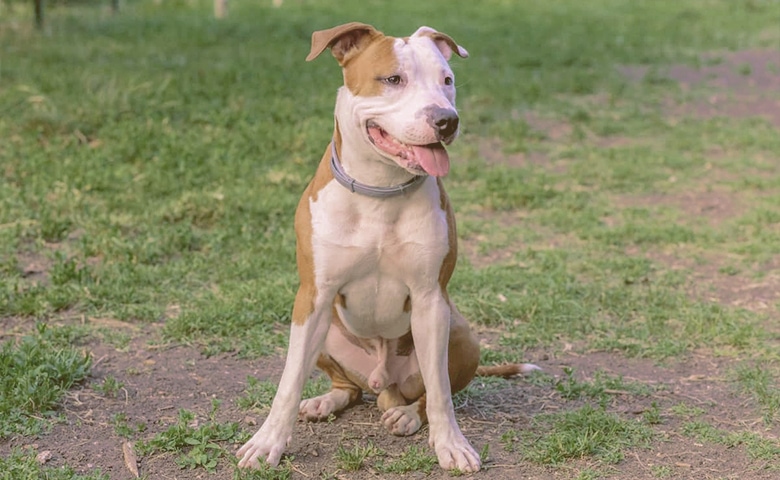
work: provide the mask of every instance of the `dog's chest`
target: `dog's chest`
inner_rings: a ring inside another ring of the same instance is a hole
[[[449,244],[446,212],[441,207],[438,186],[435,181],[429,181],[411,195],[387,199],[374,199],[355,195],[333,182],[320,191],[317,200],[311,202],[312,224],[312,244],[315,278],[318,288],[338,291],[339,301],[336,307],[345,325],[353,334],[365,338],[379,337],[397,338],[409,331],[411,306],[414,294],[438,287],[438,279],[443,260],[449,249]]]

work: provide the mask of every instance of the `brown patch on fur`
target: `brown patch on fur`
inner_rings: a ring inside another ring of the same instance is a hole
[[[402,395],[410,402],[415,400],[425,393],[425,388],[421,373],[419,370],[406,378],[399,386]]]
[[[377,407],[383,412],[395,407],[407,405],[407,401],[401,393],[397,384],[392,384],[380,393],[377,399]]]
[[[422,426],[427,422],[427,412],[426,410],[427,406],[427,402],[426,395],[424,394],[416,401],[417,407],[417,413],[420,419]]]
[[[411,297],[409,294],[404,302],[403,311],[407,313],[411,312]]]
[[[299,288],[296,295],[293,308],[292,320],[293,324],[301,325],[305,323],[314,310],[314,302],[317,292],[315,280],[312,241],[312,227],[310,201],[316,203],[319,191],[334,178],[329,166],[330,158],[330,146],[327,147],[316,173],[302,195],[297,208],[294,222],[296,234],[296,258],[300,282]]]
[[[312,43],[310,52],[306,59],[308,61],[313,60],[329,47],[333,55],[344,70],[344,83],[354,95],[363,96],[376,96],[381,94],[384,89],[381,79],[396,74],[398,67],[398,63],[394,50],[395,39],[384,35],[373,27],[356,21],[326,30],[314,32],[312,36]]]
[[[344,370],[333,358],[326,354],[320,354],[317,361],[317,366],[331,378],[331,390],[341,390],[349,392],[349,403],[351,404],[356,402],[362,393],[361,387],[360,387],[350,380],[347,374]]]
[[[471,382],[477,369],[480,357],[479,348],[479,343],[473,334],[466,320],[452,303],[450,303],[451,313],[450,334],[448,346],[448,369],[452,393],[462,390]]]
[[[337,328],[340,332],[343,337],[352,344],[364,350],[367,350],[365,343],[361,339],[350,332],[343,323],[339,315],[334,302],[333,312],[333,316],[331,326]]]
[[[367,40],[382,34],[372,26],[357,22],[352,22],[341,25],[326,30],[316,31],[312,34],[311,48],[310,52],[306,58],[306,61],[311,61],[318,57],[326,48],[331,47],[333,56],[341,63],[348,54]]]
[[[334,301],[334,304],[337,305],[341,306],[342,308],[346,308],[346,299],[344,295],[340,293],[338,293]]]
[[[395,38],[382,36],[373,38],[370,43],[355,50],[345,58],[342,64],[344,71],[344,82],[348,89],[356,96],[380,96],[385,89],[385,85],[380,79],[397,74],[398,62],[394,48]]]
[[[396,356],[410,356],[414,349],[414,345],[411,330],[397,340]]]
[[[453,211],[447,194],[443,186],[442,180],[437,178],[437,183],[440,194],[440,203],[441,207],[446,213],[448,228],[448,234],[449,250],[444,259],[440,270],[439,281],[442,291],[448,301],[449,299],[446,287],[449,281],[455,268],[457,257],[457,229]]]

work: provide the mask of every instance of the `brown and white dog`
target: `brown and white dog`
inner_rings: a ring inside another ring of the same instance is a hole
[[[238,452],[240,467],[257,466],[259,457],[277,466],[292,433],[297,416],[310,420],[323,419],[357,401],[364,391],[375,392],[385,428],[395,435],[412,435],[427,420],[430,426],[430,442],[442,468],[473,472],[480,469],[480,458],[456,424],[451,394],[465,387],[476,374],[512,375],[538,368],[529,364],[478,368],[479,346],[468,325],[449,298],[446,287],[455,267],[457,248],[455,219],[440,178],[448,173],[450,166],[446,145],[458,135],[459,119],[455,106],[455,80],[448,62],[453,53],[465,58],[469,53],[446,35],[424,26],[407,38],[387,37],[368,24],[352,23],[313,33],[310,61],[329,48],[343,69],[344,85],[337,93],[334,136],[299,204],[295,217],[300,286],[295,299],[286,365],[268,417],[257,433]],[[301,401],[301,391],[315,364],[332,378],[332,389],[324,395]]]

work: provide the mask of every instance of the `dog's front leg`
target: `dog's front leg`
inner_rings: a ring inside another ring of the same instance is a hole
[[[460,430],[456,422],[451,395],[451,387],[448,372],[448,349],[451,309],[449,303],[442,292],[438,290],[427,295],[421,295],[412,299],[412,313],[411,324],[416,353],[426,392],[426,408],[430,429],[429,443],[436,453],[440,466],[448,470],[456,468],[463,472],[477,472],[480,468],[480,458]]]
[[[269,415],[259,430],[237,451],[237,456],[241,457],[238,466],[243,468],[259,466],[258,458],[263,457],[267,463],[274,466],[278,465],[282,455],[291,438],[293,428],[296,421],[304,383],[310,375],[323,344],[331,322],[331,309],[328,302],[321,301],[316,304],[313,312],[304,318],[304,322],[296,322],[296,313],[294,310],[286,363]],[[296,302],[296,307],[301,303]]]

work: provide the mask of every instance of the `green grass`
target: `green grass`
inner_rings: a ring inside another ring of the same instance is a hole
[[[97,470],[92,470],[92,472],[85,474],[79,474],[72,468],[67,466],[62,468],[50,468],[42,466],[40,462],[36,459],[36,454],[32,451],[15,449],[6,457],[0,457],[0,480],[38,480],[42,479],[51,480],[109,480],[110,476]]]
[[[668,362],[682,361],[692,352],[754,362],[735,371],[735,382],[770,427],[778,422],[776,303],[763,310],[737,307],[713,299],[720,285],[745,285],[769,279],[780,251],[777,157],[780,140],[775,126],[762,119],[670,114],[667,107],[708,99],[712,88],[681,89],[668,75],[668,65],[680,63],[699,68],[722,63],[730,50],[777,47],[780,9],[776,2],[713,0],[666,2],[608,0],[543,2],[497,0],[434,2],[298,1],[275,10],[266,2],[235,1],[228,19],[214,21],[210,1],[164,2],[128,1],[119,15],[107,16],[92,2],[50,6],[45,34],[33,31],[29,9],[18,3],[0,21],[0,306],[0,319],[23,327],[93,318],[117,319],[133,325],[165,324],[150,342],[193,345],[208,355],[231,351],[246,358],[283,353],[296,281],[292,219],[295,206],[331,135],[333,99],[342,77],[330,57],[305,64],[311,31],[354,20],[366,21],[391,34],[406,35],[423,23],[449,33],[472,53],[468,60],[454,60],[463,125],[461,139],[452,146],[453,169],[446,181],[458,218],[463,248],[449,293],[474,324],[500,332],[483,362],[522,361],[524,349],[601,351]],[[0,436],[38,434],[55,418],[62,393],[83,380],[89,371],[89,357],[72,345],[83,335],[125,351],[135,333],[88,326],[36,329],[22,338],[4,338],[1,367]],[[705,422],[690,406],[652,408],[637,425],[590,406],[537,418],[527,460],[556,466],[585,455],[607,464],[619,460],[625,447],[648,441],[647,430],[668,412],[690,422]],[[223,459],[222,445],[241,435],[230,426],[209,420],[207,427],[192,428],[182,421],[147,444],[150,452],[173,451],[183,466],[210,468]],[[646,399],[644,386],[605,374],[589,378],[534,376],[529,382],[569,400],[605,405],[616,390]],[[266,409],[276,388],[251,378],[237,405],[245,409]],[[411,451],[391,461],[381,455],[372,463],[401,471],[426,471],[429,458]],[[690,195],[717,192],[733,211],[718,218],[692,204]],[[475,401],[509,385],[505,380],[486,380],[460,393],[455,402]],[[117,416],[111,422],[118,436],[141,436],[143,428]],[[109,397],[121,394],[121,383],[108,376],[94,389]],[[290,466],[261,473],[239,472],[243,479],[291,476]],[[629,80],[620,68],[640,65],[649,68],[643,79]],[[0,460],[28,469],[26,453]],[[713,434],[714,442],[744,434],[736,431]],[[735,71],[747,79],[755,72],[742,64]],[[304,396],[320,394],[328,385],[322,381]],[[522,431],[503,443],[525,443]],[[599,475],[586,468],[582,479]]]
[[[574,378],[574,370],[568,367],[564,367],[564,376],[555,382],[555,388],[564,399],[571,400],[576,400],[584,398],[589,398],[597,401],[604,406],[613,395],[624,395],[647,396],[652,393],[652,388],[642,383],[624,380],[621,376],[611,376],[601,371],[596,372],[592,381],[581,381]]]
[[[290,216],[329,135],[333,94],[340,78],[332,61],[303,62],[310,32],[351,16],[383,18],[380,29],[407,32],[409,16],[447,31],[469,48],[473,57],[453,64],[462,79],[459,92],[464,118],[464,139],[453,147],[458,161],[448,182],[466,238],[489,225],[491,211],[526,211],[522,224],[500,227],[509,242],[546,230],[535,242],[563,233],[581,242],[556,252],[539,252],[532,243],[514,259],[531,267],[520,272],[511,264],[477,272],[462,267],[452,286],[466,313],[480,323],[502,323],[534,313],[546,323],[512,331],[508,337],[533,345],[546,344],[563,329],[596,345],[637,355],[672,356],[701,345],[754,346],[762,340],[745,314],[697,304],[679,292],[680,281],[669,281],[647,264],[649,285],[614,284],[594,270],[605,267],[614,276],[637,275],[622,250],[635,245],[646,250],[684,244],[706,251],[725,249],[750,261],[780,252],[773,230],[756,231],[774,198],[761,199],[742,221],[718,230],[681,221],[673,209],[620,206],[614,195],[684,191],[713,160],[703,154],[716,144],[754,164],[762,152],[778,151],[778,137],[762,123],[684,120],[672,126],[664,120],[656,99],[673,93],[667,84],[632,84],[616,73],[615,65],[698,61],[699,52],[769,44],[777,10],[751,3],[676,4],[601,0],[597,2],[523,5],[521,16],[512,2],[492,1],[484,5],[458,4],[458,15],[474,15],[489,31],[466,25],[432,5],[407,5],[403,16],[390,6],[307,2],[279,10],[237,3],[230,18],[217,23],[208,17],[205,0],[192,8],[157,8],[145,2],[131,4],[116,18],[100,17],[91,8],[51,9],[50,35],[31,45],[36,33],[24,29],[2,36],[0,107],[8,113],[0,124],[5,143],[0,152],[4,167],[0,195],[0,249],[5,280],[0,287],[0,314],[40,317],[75,311],[136,322],[166,319],[165,339],[199,345],[207,354],[235,350],[249,356],[281,352],[296,281]],[[523,142],[515,151],[537,151],[568,168],[557,172],[537,166],[485,166],[476,147],[483,136]],[[571,137],[554,143],[525,119],[524,112],[574,127]],[[20,254],[51,265],[40,279],[25,277]],[[637,138],[636,142],[604,149],[587,140],[595,135]],[[678,323],[689,331],[673,341],[656,343],[657,333]],[[503,305],[474,303],[497,292],[517,300]],[[744,181],[762,181],[756,188],[772,188],[772,177],[744,175]],[[73,61],[90,66],[62,76]],[[535,297],[556,298],[550,305],[533,305]],[[494,48],[496,38],[513,48]],[[491,71],[479,80],[469,73]],[[171,306],[182,313],[168,317]]]
[[[648,444],[653,436],[652,430],[647,426],[639,422],[623,419],[602,409],[597,409],[587,405],[578,409],[561,413],[534,416],[532,431],[523,433],[522,454],[526,459],[536,463],[554,465],[560,465],[568,459],[592,457],[605,464],[616,464],[624,458],[624,449]]]
[[[386,460],[383,458],[378,460],[374,466],[378,472],[400,474],[405,474],[411,472],[422,472],[426,474],[430,474],[435,466],[438,465],[438,460],[432,455],[425,450],[417,446],[413,445],[408,447],[401,455],[396,458]]]
[[[341,470],[348,472],[354,472],[363,468],[367,460],[380,454],[380,450],[370,441],[368,444],[359,444],[355,445],[351,448],[347,448],[342,444],[339,445],[334,458],[337,467]]]
[[[62,397],[67,390],[82,381],[90,373],[91,357],[73,344],[84,334],[76,328],[68,327],[57,328],[38,323],[33,333],[24,336],[17,341],[11,340],[4,341],[0,347],[0,438],[5,438],[15,434],[29,435],[39,433],[60,417],[58,407]]]
[[[421,472],[427,475],[431,473],[433,469],[438,463],[437,458],[416,445],[408,446],[405,451],[396,457],[390,457],[388,453],[380,449],[373,442],[355,444],[350,447],[340,444],[333,458],[334,463],[338,470],[344,472],[354,472],[367,469],[381,473],[403,475],[412,472]],[[451,472],[451,476],[457,476],[457,474]]]
[[[780,458],[780,442],[775,438],[769,438],[753,432],[733,432],[717,428],[709,423],[702,421],[691,421],[683,425],[681,433],[698,441],[724,445],[730,448],[743,447],[750,457],[771,462],[767,468],[778,470],[777,463]]]
[[[778,388],[778,379],[769,365],[741,365],[735,372],[737,382],[740,386],[742,391],[751,394],[760,407],[763,415],[764,422],[769,425],[776,423],[780,414],[780,388]]]
[[[264,381],[260,381],[251,376],[247,378],[247,386],[242,395],[236,399],[236,404],[243,409],[253,409],[264,411],[270,409],[272,403],[278,387],[276,383],[268,380]],[[312,398],[326,393],[330,387],[330,382],[327,376],[322,375],[307,381],[302,392],[302,398]]]

